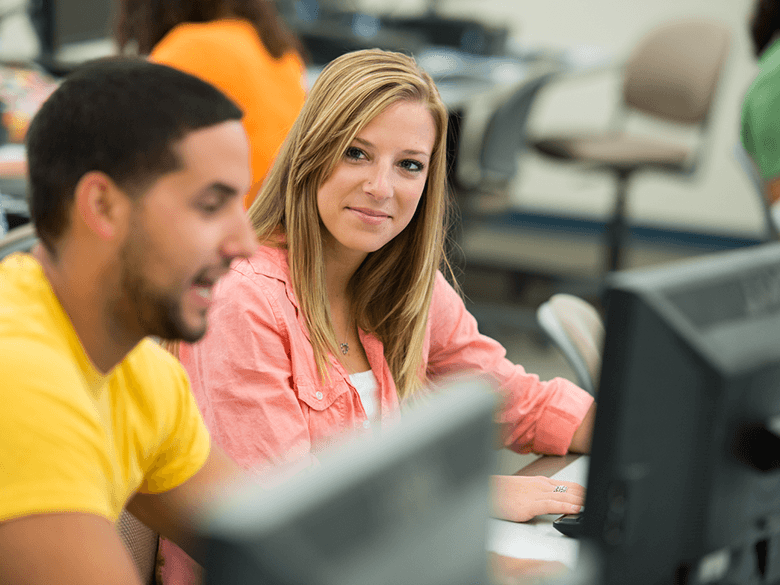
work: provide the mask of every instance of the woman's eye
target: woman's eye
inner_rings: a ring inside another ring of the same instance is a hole
[[[356,147],[349,147],[346,152],[346,157],[350,159],[357,160],[366,156],[363,151]]]
[[[424,164],[418,161],[410,159],[407,159],[401,162],[401,166],[406,170],[413,172],[420,172],[425,168]]]

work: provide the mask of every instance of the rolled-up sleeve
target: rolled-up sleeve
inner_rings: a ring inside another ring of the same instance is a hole
[[[520,453],[531,452],[562,455],[567,452],[573,437],[593,402],[593,396],[562,377],[542,382],[537,375],[528,373],[521,365],[514,364],[507,359],[505,349],[496,341],[479,333],[476,320],[467,310],[461,298],[439,272],[435,286],[430,315],[430,340],[428,346],[427,374],[433,380],[463,373],[486,375],[495,380],[501,392],[502,405],[497,416],[504,446]]]

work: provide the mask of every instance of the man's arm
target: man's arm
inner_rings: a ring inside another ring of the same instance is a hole
[[[96,515],[84,513],[57,513],[26,516],[0,523],[0,583],[11,585],[49,585],[53,583],[69,585],[141,585],[141,579],[113,524],[107,519]]]
[[[208,458],[199,471],[192,477],[181,485],[171,490],[157,494],[136,494],[126,505],[127,510],[152,529],[173,541],[196,560],[203,560],[203,548],[197,537],[195,530],[197,517],[205,505],[224,496],[225,491],[236,482],[245,481],[251,477],[226,455],[223,450],[212,441]]]
[[[113,524],[107,518],[85,512],[30,515],[0,523],[0,583],[11,585],[48,585],[55,583],[66,585],[141,585],[140,577]],[[200,470],[182,485],[167,492],[153,495],[138,494],[127,504],[127,509],[152,529],[170,538],[197,559],[202,557],[202,549],[194,534],[194,519],[205,503],[220,496],[232,482],[249,477],[221,449],[212,443],[208,458]]]

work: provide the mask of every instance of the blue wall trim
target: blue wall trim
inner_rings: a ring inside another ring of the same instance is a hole
[[[659,227],[655,226],[631,225],[629,229],[629,238],[636,243],[665,246],[688,247],[704,250],[718,251],[732,249],[759,244],[763,240],[753,237],[746,237]],[[606,230],[606,222],[589,219],[511,211],[500,214],[488,220],[488,224],[497,227],[509,227],[562,233],[581,236],[603,237]]]

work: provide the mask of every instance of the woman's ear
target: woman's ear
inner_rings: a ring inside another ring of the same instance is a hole
[[[126,223],[130,204],[130,200],[124,191],[106,174],[98,171],[90,171],[82,176],[76,186],[74,195],[75,201],[75,208],[77,216],[85,226],[99,238],[103,240],[112,240],[126,231]]]

